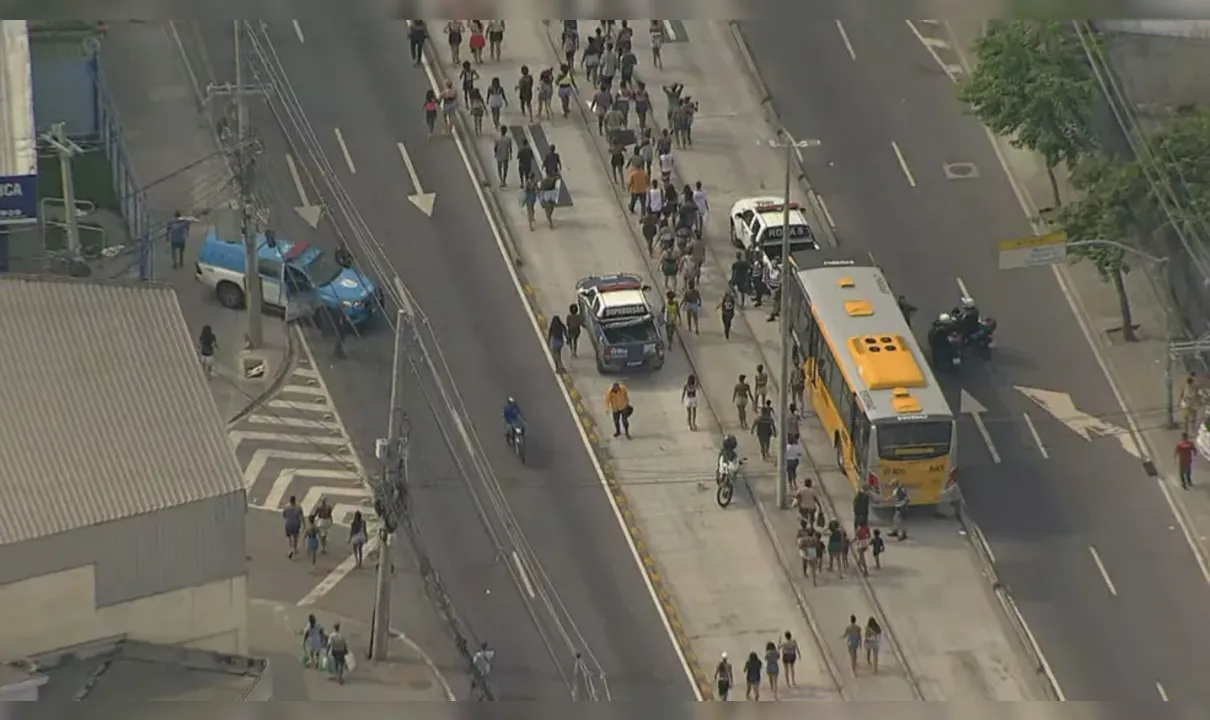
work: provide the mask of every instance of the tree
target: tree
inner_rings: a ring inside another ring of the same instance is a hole
[[[1180,114],[1168,125],[1152,134],[1145,146],[1149,149],[1145,154],[1148,168],[1153,169],[1152,178],[1158,182],[1160,195],[1170,204],[1174,202],[1185,212],[1197,220],[1210,219],[1210,111],[1203,109],[1191,109]],[[1161,208],[1157,205],[1157,225],[1167,219],[1158,214]]]
[[[1081,41],[1067,23],[1055,21],[999,20],[990,23],[987,31],[974,45],[977,64],[968,81],[959,88],[959,98],[992,132],[1011,138],[1014,146],[1033,150],[1044,158],[1056,208],[1063,204],[1054,170],[1062,163],[1072,168],[1078,160],[1097,149],[1092,120],[1093,110],[1099,91]]]
[[[1085,156],[1076,164],[1071,177],[1072,184],[1079,194],[1079,199],[1059,209],[1056,222],[1067,233],[1067,243],[1090,243],[1069,248],[1071,255],[1094,263],[1103,280],[1112,283],[1117,293],[1122,323],[1123,340],[1136,342],[1129,299],[1125,286],[1125,276],[1131,269],[1127,253],[1122,247],[1107,244],[1111,241],[1130,248],[1136,238],[1149,232],[1155,223],[1154,198],[1140,161],[1122,163],[1101,155]]]

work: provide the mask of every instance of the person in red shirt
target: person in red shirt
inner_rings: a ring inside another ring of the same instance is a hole
[[[1180,483],[1183,489],[1190,489],[1192,486],[1192,466],[1194,457],[1196,453],[1196,446],[1191,442],[1187,433],[1182,433],[1181,440],[1176,444],[1175,453],[1178,463]]]

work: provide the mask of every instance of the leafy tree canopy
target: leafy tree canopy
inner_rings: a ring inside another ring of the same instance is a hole
[[[1071,164],[1097,147],[1091,120],[1098,89],[1079,39],[1064,22],[1054,21],[999,20],[989,24],[987,32],[976,42],[974,49],[978,62],[968,81],[960,88],[959,97],[987,127],[998,134],[1012,138],[1015,145],[1033,150],[1043,156],[1049,169],[1064,163]]]
[[[1124,163],[1101,155],[1084,157],[1074,168],[1070,181],[1080,194],[1079,200],[1064,206],[1058,211],[1057,222],[1067,234],[1069,243],[1096,241],[1112,241],[1128,246],[1140,235],[1148,232],[1154,219],[1153,200],[1149,185],[1139,162]],[[1095,244],[1070,248],[1073,255],[1093,262],[1104,279],[1110,280],[1115,271],[1129,272],[1128,254],[1119,247]]]
[[[1150,167],[1155,169],[1155,177],[1161,181],[1161,187],[1176,198],[1182,207],[1202,219],[1210,219],[1210,111],[1203,108],[1182,114],[1164,128],[1152,134],[1148,143]]]

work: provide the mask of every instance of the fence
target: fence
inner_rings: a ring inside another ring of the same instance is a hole
[[[88,60],[88,69],[95,88],[94,99],[95,104],[94,113],[98,141],[112,169],[112,183],[118,203],[118,211],[125,223],[129,236],[138,242],[139,262],[139,275],[141,279],[149,279],[151,275],[152,243],[152,220],[147,204],[146,192],[138,179],[126,148],[122,124],[107,87],[96,52]]]

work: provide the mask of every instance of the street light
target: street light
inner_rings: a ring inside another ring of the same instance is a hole
[[[791,370],[791,326],[787,318],[789,310],[788,293],[783,289],[787,280],[786,275],[790,262],[790,190],[794,157],[802,148],[818,146],[819,140],[796,140],[783,128],[779,133],[779,139],[769,139],[768,144],[772,147],[785,148],[785,164],[781,248],[778,291],[779,295],[778,313],[780,317],[780,335],[782,352],[779,389],[779,413],[780,421],[778,431],[779,445],[777,454],[779,465],[777,476],[776,499],[778,508],[785,508],[787,504],[788,476],[785,457],[788,438],[787,433],[787,421],[789,414],[790,396],[789,381]]]

